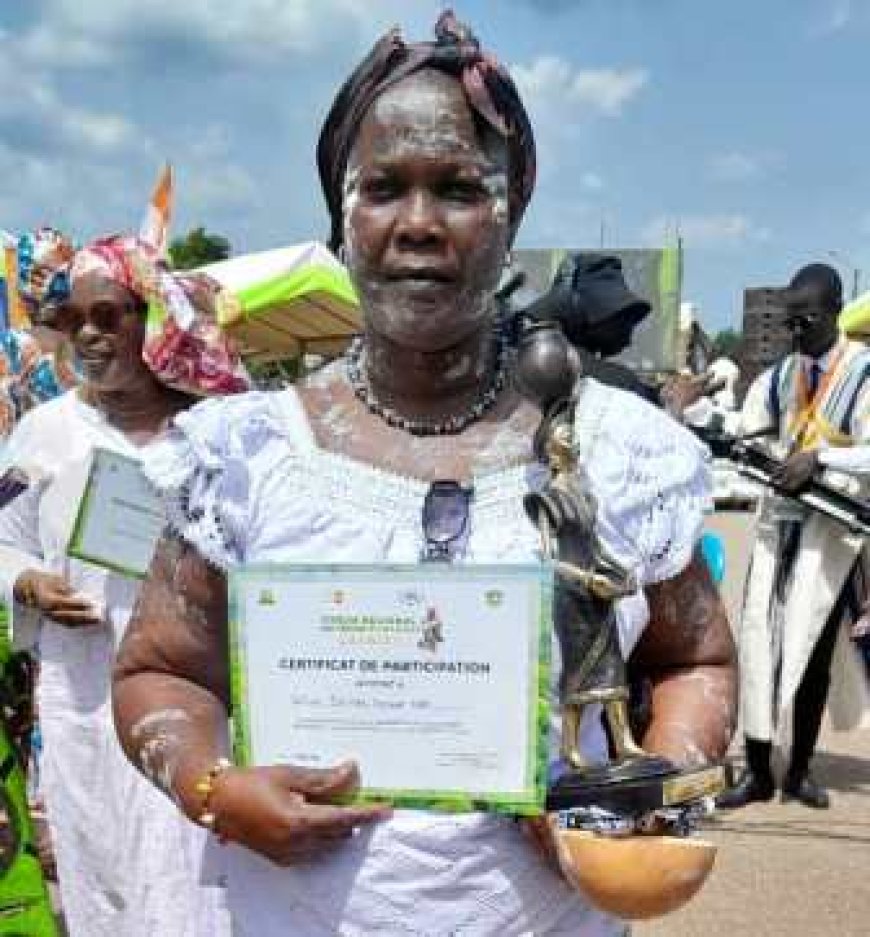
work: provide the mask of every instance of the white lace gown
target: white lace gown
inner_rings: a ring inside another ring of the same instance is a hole
[[[545,864],[511,819],[487,814],[453,815],[403,810],[319,859],[283,869],[238,846],[214,847],[207,861],[226,875],[236,937],[373,937],[461,937],[518,937],[522,935],[609,937],[623,932],[625,925],[594,911]],[[171,523],[210,560],[224,568],[243,562],[414,562],[421,549],[420,513],[427,485],[319,449],[294,390],[206,402],[177,418],[177,428],[149,451],[145,470],[166,494]],[[709,478],[705,450],[684,430],[636,397],[586,381],[578,408],[577,440],[599,503],[601,530],[609,547],[648,583],[672,577],[689,562],[709,499]],[[523,512],[522,495],[545,478],[543,467],[529,464],[476,478],[466,562],[517,562],[538,559],[538,537]],[[647,620],[646,601],[640,592],[622,603],[619,618],[624,648],[632,647]],[[602,755],[605,743],[596,712],[588,711],[583,738],[587,752]]]
[[[111,714],[110,677],[116,649],[129,620],[139,583],[66,557],[66,548],[86,477],[92,449],[97,446],[136,456],[137,449],[73,391],[26,414],[3,451],[2,463],[22,465],[41,480],[0,512],[0,582],[7,604],[13,608],[16,641],[29,644],[24,635],[29,630],[41,656],[38,701],[43,738],[42,785],[57,862],[61,898],[70,937],[229,937],[229,920],[222,889],[199,884],[204,833],[128,763],[117,741]],[[66,575],[74,587],[103,610],[105,625],[69,629],[47,619],[41,620],[11,602],[16,577],[28,567]]]

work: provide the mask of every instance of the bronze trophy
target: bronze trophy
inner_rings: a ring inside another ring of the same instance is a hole
[[[541,533],[543,554],[552,562],[556,577],[553,617],[563,663],[558,686],[562,715],[561,753],[564,771],[548,788],[547,809],[555,813],[556,842],[565,874],[600,908],[625,918],[657,916],[682,905],[699,889],[712,865],[715,847],[684,838],[709,810],[712,796],[725,786],[722,767],[682,770],[666,759],[646,753],[633,740],[628,715],[629,691],[627,670],[618,639],[615,601],[637,591],[632,575],[610,556],[595,532],[595,502],[577,458],[574,442],[575,390],[580,373],[579,360],[556,323],[536,321],[524,328],[517,351],[516,380],[519,390],[543,412],[535,438],[535,454],[550,467],[550,483],[525,498],[526,513]],[[580,754],[578,736],[584,706],[601,704],[611,746],[611,759],[605,764],[591,764]]]

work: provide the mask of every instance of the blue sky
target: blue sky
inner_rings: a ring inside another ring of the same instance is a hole
[[[536,126],[541,161],[538,190],[520,237],[520,246],[597,246],[658,244],[680,232],[686,246],[685,297],[700,304],[702,321],[712,330],[739,323],[743,286],[780,284],[800,264],[821,258],[840,267],[848,284],[856,267],[870,289],[870,130],[867,115],[867,49],[870,42],[870,0],[479,0],[455,3],[455,9],[516,75]],[[427,36],[441,3],[404,0],[5,0],[0,11],[0,226],[12,230],[49,222],[83,237],[136,228],[158,166],[167,157],[177,170],[176,233],[198,223],[229,237],[237,253],[323,236],[327,228],[312,160],[318,126],[338,83],[384,28],[398,22],[412,38]]]

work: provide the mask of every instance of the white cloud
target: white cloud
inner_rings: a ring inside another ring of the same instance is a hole
[[[153,145],[146,153],[138,149],[119,161],[114,154],[96,148],[86,152],[57,148],[53,151],[27,150],[0,140],[0,178],[16,180],[3,191],[1,225],[11,230],[21,230],[47,222],[72,232],[80,239],[121,230],[137,230],[159,164],[164,155]],[[172,234],[181,234],[186,226],[203,223],[210,228],[242,210],[253,214],[263,209],[262,187],[252,174],[218,146],[206,151],[197,146],[196,128],[190,129],[191,142],[182,140],[170,151],[176,171],[177,215]],[[96,136],[113,137],[113,129],[97,127]]]
[[[527,247],[597,243],[600,237],[601,209],[572,194],[568,196],[554,188],[540,192],[533,198],[527,215],[520,230],[518,247]]]
[[[781,168],[784,162],[782,154],[772,151],[762,151],[750,152],[739,150],[731,150],[712,156],[708,164],[708,173],[714,180],[722,182],[744,182],[763,177]]]
[[[757,177],[762,171],[761,161],[756,157],[743,152],[733,151],[713,157],[710,161],[710,174],[716,179],[723,181],[743,181]]]
[[[525,103],[535,130],[542,181],[552,177],[560,168],[573,163],[572,156],[581,147],[589,121],[596,116],[617,117],[628,103],[648,83],[647,73],[641,69],[608,69],[586,70],[576,68],[565,59],[551,54],[536,58],[529,65],[518,64],[511,67],[511,72]],[[583,186],[592,192],[600,180],[595,173],[589,173]]]
[[[64,34],[63,21],[47,19],[42,21],[31,31],[23,35],[19,42],[19,48],[22,58],[30,62],[45,66],[98,66],[111,64],[117,50],[113,50],[110,44],[103,44],[88,36],[76,35],[71,32]]]
[[[244,208],[248,210],[256,210],[259,202],[259,189],[252,175],[239,165],[229,162],[220,162],[201,165],[192,164],[186,167],[190,172],[182,175],[179,181],[179,187],[183,194],[185,206],[195,214],[230,208]]]
[[[70,232],[80,239],[121,228],[136,229],[143,212],[148,190],[145,186],[137,205],[135,188],[131,184],[130,168],[114,160],[84,159],[64,153],[42,154],[20,151],[0,141],[0,177],[15,181],[15,185],[6,185],[3,195],[3,225],[15,232],[48,223]]]
[[[650,244],[659,244],[673,239],[679,234],[688,247],[732,247],[751,242],[767,242],[772,238],[771,228],[756,225],[751,219],[742,214],[700,214],[698,215],[661,215],[649,222],[641,231],[641,237],[644,242]]]
[[[581,175],[580,180],[582,186],[588,190],[593,191],[599,191],[604,188],[604,181],[601,176],[594,172],[586,172]]]
[[[90,149],[109,151],[121,150],[136,143],[142,148],[145,141],[131,122],[121,115],[95,112],[81,109],[65,108],[61,105],[62,113],[60,118],[66,134]]]
[[[233,140],[232,128],[225,123],[213,122],[206,125],[197,126],[194,139],[189,143],[188,148],[191,157],[199,161],[219,160],[225,158],[231,148]]]
[[[153,143],[148,133],[129,117],[108,108],[78,104],[73,92],[45,69],[24,58],[15,37],[0,34],[0,178],[13,181],[5,186],[2,199],[3,225],[17,231],[37,224],[51,223],[82,236],[119,227],[136,227],[148,195],[147,182],[137,206],[137,178],[146,164],[149,176],[156,162]]]
[[[530,65],[516,65],[510,70],[523,96],[531,102],[541,103],[547,101],[563,110],[568,105],[609,116],[618,116],[626,104],[648,84],[648,73],[641,68],[619,69],[576,69],[565,59],[551,54],[536,58]]]
[[[121,114],[76,106],[62,99],[56,88],[56,82],[43,70],[23,61],[13,39],[0,35],[0,121],[7,142],[16,138],[29,140],[27,147],[36,151],[53,144],[106,153],[123,151],[135,145],[141,149],[148,149],[145,137],[130,120]]]
[[[416,0],[402,4],[395,0],[205,0],[47,0],[38,24],[21,40],[24,51],[33,60],[52,66],[104,65],[119,60],[132,47],[164,42],[180,43],[188,49],[206,51],[233,60],[261,63],[288,53],[307,56],[332,47],[340,37],[370,30],[372,19],[422,5]]]
[[[852,0],[824,0],[821,12],[818,19],[811,30],[814,35],[821,36],[831,35],[842,31],[849,26],[853,19],[854,11]]]
[[[187,128],[172,149],[171,161],[175,169],[176,185],[180,206],[189,214],[195,216],[215,213],[224,210],[244,208],[255,212],[262,204],[260,197],[261,187],[253,174],[241,165],[233,155],[232,127],[219,121]]]
[[[602,112],[612,116],[621,113],[623,106],[631,99],[647,84],[648,78],[646,71],[639,69],[621,70],[607,69],[579,71],[575,76],[571,90],[573,98],[580,103],[584,102],[596,107]]]

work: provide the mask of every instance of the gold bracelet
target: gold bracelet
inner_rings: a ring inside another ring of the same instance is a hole
[[[195,791],[201,796],[202,810],[196,822],[213,833],[221,843],[226,842],[226,837],[220,834],[216,828],[217,819],[211,807],[211,802],[214,792],[217,779],[234,765],[227,759],[222,757],[195,783]]]

